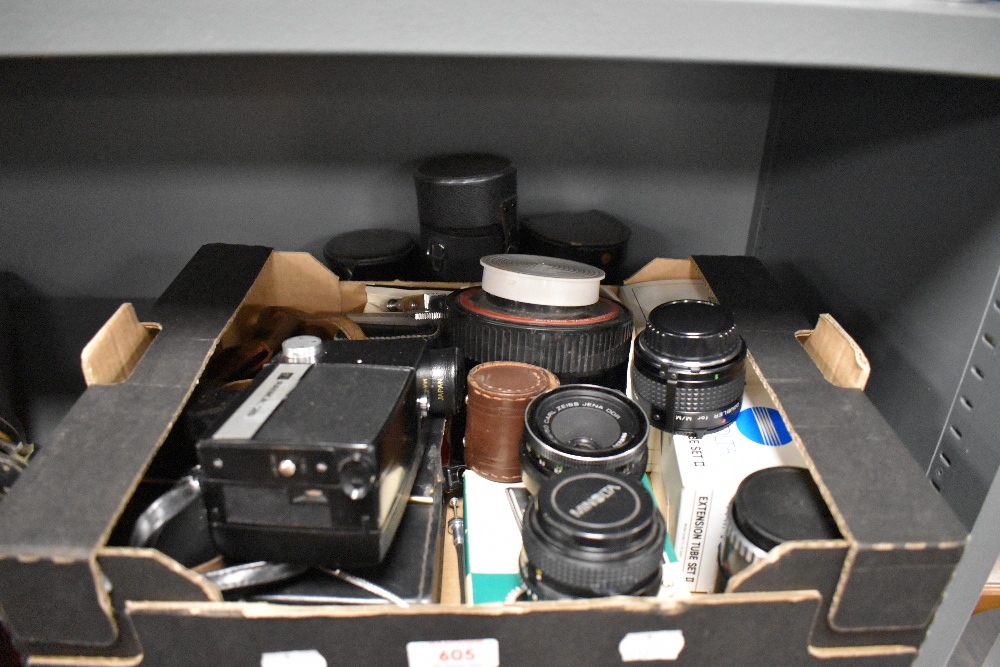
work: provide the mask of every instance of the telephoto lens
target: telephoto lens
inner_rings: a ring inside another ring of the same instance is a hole
[[[729,506],[723,546],[719,553],[719,572],[715,590],[723,592],[730,577],[738,573],[782,543],[793,540],[822,540],[841,539],[841,534],[809,471],[798,467],[783,466],[764,469],[751,474],[741,482]]]
[[[516,248],[518,237],[516,171],[510,160],[502,156],[480,153],[467,153],[437,156],[423,160],[417,166],[414,174],[420,229],[420,244],[426,256],[427,271],[429,279],[445,281],[474,281],[478,279],[480,258],[489,254],[509,252]]]
[[[620,595],[654,596],[661,586],[665,523],[650,494],[640,482],[613,472],[575,470],[545,481],[525,512],[522,530],[523,546],[520,558],[520,570],[527,597],[533,600],[549,600],[602,597]]]
[[[516,361],[542,367],[554,373],[564,383],[594,383],[624,390],[633,327],[631,315],[622,305],[600,293],[600,281],[605,275],[600,269],[570,260],[522,254],[507,254],[482,257],[482,285],[454,292],[448,297],[449,311],[446,326],[450,344],[459,348],[472,363],[495,361]]]
[[[740,409],[745,383],[746,345],[736,329],[732,314],[722,306],[708,301],[694,300],[678,300],[659,305],[651,311],[645,328],[636,339],[632,373],[633,389],[653,425],[665,431],[699,436],[705,433],[725,426],[736,419]]]
[[[616,472],[639,481],[645,471],[648,455],[647,443],[649,427],[647,419],[639,406],[618,391],[596,385],[563,385],[535,397],[528,405],[524,420],[524,436],[520,451],[523,484],[534,495],[545,480],[574,469]]]

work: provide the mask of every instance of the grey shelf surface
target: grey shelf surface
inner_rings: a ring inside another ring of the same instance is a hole
[[[210,3],[187,0],[165,3],[148,0],[99,0],[66,4],[57,0],[0,0],[0,56],[40,56],[281,53],[513,56],[660,60],[873,69],[1000,76],[1000,2],[948,2],[941,0],[859,0],[828,2],[793,0],[563,0],[544,2],[513,0],[503,3],[471,3],[466,0],[340,1],[217,0]]]

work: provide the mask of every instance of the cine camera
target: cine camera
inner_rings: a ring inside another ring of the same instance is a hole
[[[306,563],[334,567],[376,565],[385,556],[401,520],[419,467],[420,432],[430,414],[454,414],[462,400],[460,362],[455,348],[429,349],[422,339],[321,340],[312,336],[300,336],[284,341],[281,358],[265,367],[239,400],[197,444],[201,488],[213,541],[221,554],[231,560]]]

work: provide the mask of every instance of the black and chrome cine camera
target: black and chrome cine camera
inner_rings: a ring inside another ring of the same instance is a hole
[[[263,368],[241,401],[225,414],[209,436],[196,443],[201,485],[213,539],[220,552],[230,560],[292,562],[339,567],[377,564],[385,556],[402,517],[421,459],[419,432],[426,414],[451,414],[461,400],[457,349],[426,350],[426,342],[420,339],[327,341],[311,336],[298,336],[284,342],[281,359]]]

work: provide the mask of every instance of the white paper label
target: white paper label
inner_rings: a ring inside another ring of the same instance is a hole
[[[660,631],[636,632],[626,634],[619,644],[619,651],[623,662],[636,662],[662,660],[676,660],[684,647],[685,642],[682,630],[664,630]]]
[[[409,642],[407,646],[408,667],[499,667],[499,644],[496,639],[487,638],[483,639]]]
[[[295,387],[307,371],[311,368],[311,364],[278,364],[270,374],[253,392],[213,435],[214,439],[251,439],[267,419]]]
[[[293,651],[262,653],[260,663],[261,667],[327,667],[327,660],[316,650],[298,650]]]

